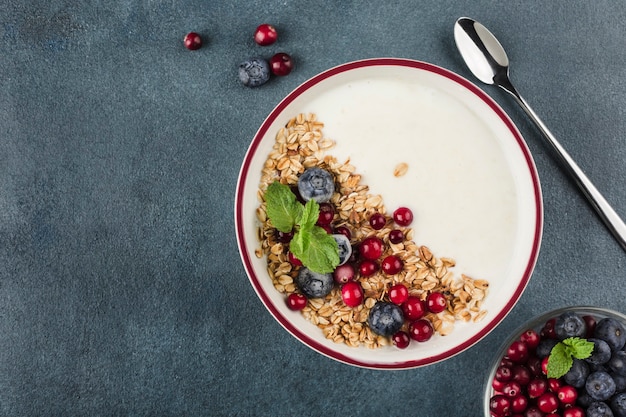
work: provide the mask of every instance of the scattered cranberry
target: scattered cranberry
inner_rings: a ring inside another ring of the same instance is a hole
[[[307,298],[303,294],[293,293],[287,297],[287,304],[290,309],[295,311],[302,310],[307,304]]]
[[[394,211],[393,216],[394,220],[398,225],[402,226],[406,226],[410,225],[413,220],[413,216],[412,211],[408,208],[404,207],[400,207]]]
[[[551,392],[547,392],[539,396],[537,400],[537,408],[544,413],[551,413],[557,410],[559,403],[557,398],[555,394]]]
[[[269,63],[271,71],[274,75],[279,76],[286,76],[292,71],[293,67],[293,61],[290,55],[282,52],[274,55],[270,58]]]
[[[593,316],[587,315],[586,315],[582,317],[585,322],[587,331],[587,333],[586,337],[589,338],[593,337],[596,325],[596,320]]]
[[[547,375],[548,371],[547,371],[549,356],[546,356],[541,362],[541,370],[543,375]]]
[[[546,380],[542,378],[535,378],[529,382],[526,388],[528,394],[530,398],[538,398],[548,390],[548,384]]]
[[[191,50],[195,50],[199,49],[202,45],[202,39],[198,33],[194,32],[189,32],[184,38],[184,44],[187,49]]]
[[[401,243],[404,239],[404,234],[401,230],[397,229],[393,229],[395,230],[390,231],[388,237],[389,235],[389,241],[393,244],[397,244]]]
[[[288,259],[291,264],[295,266],[301,266],[303,265],[301,261],[297,258],[295,257],[291,251],[289,251],[288,254]]]
[[[491,385],[492,385],[493,390],[497,393],[502,393],[503,390],[506,383],[507,382],[500,381],[494,378]]]
[[[386,222],[385,216],[380,213],[375,213],[370,217],[369,222],[371,227],[375,230],[379,230],[383,228],[385,226]]]
[[[278,34],[274,26],[267,24],[260,24],[257,28],[254,34],[254,41],[259,45],[263,46],[267,46],[273,44],[277,40]]]
[[[555,378],[548,378],[548,387],[551,392],[555,392],[556,393],[561,386],[561,383],[559,379]]]
[[[319,204],[319,212],[318,219],[316,224],[320,226],[326,226],[331,224],[333,220],[335,214],[335,210],[332,204],[325,202]]]
[[[342,298],[345,304],[349,307],[356,307],[360,305],[363,301],[363,292],[362,288],[358,282],[350,281],[343,285],[341,289]]]
[[[530,356],[526,364],[526,366],[531,373],[532,375],[537,376],[544,375],[542,369],[542,361],[538,358],[535,356]]]
[[[540,336],[536,331],[532,329],[528,329],[520,336],[520,340],[527,345],[528,348],[532,350],[536,348],[539,344],[540,340]]]
[[[510,381],[513,377],[513,373],[511,368],[507,366],[503,365],[501,365],[496,369],[495,378],[496,380],[504,382]]]
[[[398,273],[402,270],[403,266],[403,262],[398,256],[394,255],[389,255],[382,260],[381,269],[388,275],[394,275]]]
[[[410,342],[410,338],[408,334],[403,331],[399,331],[392,336],[392,340],[395,346],[400,349],[404,349],[409,346]]]
[[[511,398],[513,398],[517,396],[522,392],[522,388],[520,384],[518,382],[514,381],[509,381],[504,384],[504,386],[501,392],[505,395]]]
[[[520,384],[520,385],[525,386],[529,383],[532,378],[532,374],[528,368],[522,365],[515,365],[512,370],[512,379]]]
[[[377,262],[373,260],[365,259],[359,266],[359,272],[361,276],[366,277],[372,276],[374,274],[379,270],[379,266]]]
[[[433,292],[428,295],[426,301],[428,310],[433,313],[439,313],[443,311],[447,308],[447,301],[445,296],[440,292]]]
[[[391,302],[398,305],[402,304],[408,300],[409,294],[407,287],[403,284],[398,283],[392,286],[389,290],[389,298]]]
[[[529,402],[527,398],[522,394],[520,394],[511,399],[511,411],[515,413],[521,413],[525,411],[529,404]]]
[[[287,232],[285,232],[277,231],[276,237],[279,242],[284,243],[289,243],[292,239],[294,234],[293,231]]]
[[[586,413],[585,412],[581,407],[577,406],[571,406],[573,407],[569,407],[565,408],[562,414],[562,417],[585,417]]]
[[[408,320],[416,320],[422,318],[426,312],[426,307],[425,303],[421,299],[416,296],[409,296],[406,302],[401,306],[405,317]]]
[[[556,320],[557,319],[553,318],[547,321],[544,325],[540,332],[540,336],[543,338],[552,338],[550,339],[556,338],[556,334],[554,328],[554,327]]]
[[[348,282],[353,281],[355,277],[355,269],[351,264],[347,263],[337,267],[333,272],[333,278],[336,283],[340,284],[344,284]]]
[[[490,400],[490,411],[496,416],[508,416],[510,413],[511,402],[509,398],[503,395],[494,395]]]
[[[424,342],[429,340],[432,336],[434,332],[432,325],[429,320],[423,319],[419,319],[412,322],[409,326],[409,332],[412,339],[420,342]]]
[[[510,358],[513,362],[518,363],[522,363],[526,361],[529,356],[529,352],[527,346],[523,342],[519,341],[513,341],[507,350],[506,356]]]
[[[524,417],[545,417],[543,412],[542,412],[535,406],[532,406],[528,407],[524,414]]]
[[[346,238],[351,239],[352,235],[350,229],[345,226],[340,226],[336,228],[335,229],[335,233],[344,235]]]
[[[578,397],[578,393],[576,388],[572,386],[568,385],[564,385],[559,388],[557,392],[557,397],[561,403],[565,405],[570,404],[574,404]]]
[[[359,246],[359,251],[362,257],[366,259],[372,260],[376,260],[382,255],[383,249],[383,243],[381,239],[375,236],[371,236],[364,239]]]

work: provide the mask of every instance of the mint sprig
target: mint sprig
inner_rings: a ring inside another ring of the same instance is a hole
[[[550,378],[559,378],[565,375],[572,367],[574,358],[579,359],[584,359],[590,356],[594,348],[594,343],[582,338],[576,337],[570,337],[556,344],[551,350],[547,365],[547,376]]]
[[[304,205],[299,202],[288,186],[275,181],[268,188],[265,193],[266,211],[269,218],[275,228],[283,233],[287,233],[296,230],[290,243],[290,252],[312,271],[320,273],[331,273],[339,263],[338,246],[334,238],[322,228],[316,225],[319,214],[319,205],[315,200],[310,200]]]

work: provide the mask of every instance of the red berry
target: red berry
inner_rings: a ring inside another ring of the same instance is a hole
[[[541,370],[543,375],[547,375],[548,371],[547,371],[549,356],[546,356],[541,362]]]
[[[515,365],[512,369],[512,379],[517,382],[522,386],[526,386],[530,381],[532,377],[530,370],[526,366],[522,365]]]
[[[409,346],[410,342],[410,340],[409,336],[406,332],[402,331],[399,331],[392,336],[392,340],[395,346],[400,349],[404,349]]]
[[[270,58],[269,63],[272,74],[279,76],[286,76],[292,71],[293,67],[293,61],[290,55],[282,52],[281,53],[277,53]]]
[[[516,363],[524,363],[528,359],[529,355],[527,345],[520,341],[513,341],[507,350],[506,356]]]
[[[548,378],[548,386],[550,391],[556,393],[561,386],[561,382],[559,379],[555,378]]]
[[[548,384],[546,379],[540,378],[536,378],[531,380],[527,386],[527,392],[530,398],[538,398],[548,390]]]
[[[362,257],[366,259],[375,260],[379,258],[382,254],[384,245],[381,239],[375,236],[371,236],[364,239],[359,246],[359,251]]]
[[[276,233],[276,237],[279,242],[284,243],[289,243],[292,239],[294,235],[293,231],[287,232],[282,232],[277,230]]]
[[[544,413],[551,413],[557,410],[559,404],[557,398],[555,394],[551,392],[547,392],[539,396],[537,400],[537,407]]]
[[[494,378],[499,381],[506,382],[510,381],[513,377],[513,373],[511,368],[507,366],[503,365],[500,365],[496,370],[495,376]]]
[[[394,220],[398,225],[402,226],[406,226],[410,225],[413,220],[413,215],[411,210],[405,207],[400,207],[394,211],[393,216]]]
[[[395,304],[400,305],[407,301],[409,294],[407,287],[403,284],[398,283],[392,286],[389,290],[389,298],[391,302]]]
[[[529,404],[528,398],[521,394],[511,399],[511,411],[515,413],[521,413],[525,411]]]
[[[536,331],[532,329],[528,329],[520,336],[520,340],[527,345],[527,347],[531,350],[535,349],[538,345],[540,341],[541,340],[539,335]]]
[[[541,360],[535,356],[530,356],[526,363],[526,366],[531,373],[532,375],[537,376],[546,375],[542,373],[541,364]]]
[[[288,259],[291,264],[295,266],[301,266],[303,265],[301,261],[297,258],[295,257],[291,251],[289,251],[288,254]]]
[[[273,44],[277,39],[278,34],[274,26],[267,24],[260,24],[257,28],[254,34],[254,40],[258,45],[265,46]]]
[[[401,230],[397,229],[395,229],[389,232],[389,241],[394,244],[398,244],[402,242],[404,239],[404,234]]]
[[[539,408],[533,405],[533,406],[528,407],[524,414],[524,417],[545,417],[544,413],[539,410]]]
[[[344,235],[346,238],[351,239],[352,235],[350,229],[349,229],[345,226],[340,226],[336,228],[335,229],[335,233]]]
[[[439,313],[443,311],[447,308],[447,300],[445,296],[440,292],[433,292],[428,295],[426,301],[428,310],[433,313]]]
[[[416,320],[422,318],[426,312],[426,307],[425,303],[416,296],[409,296],[406,302],[401,306],[404,314],[404,317],[408,320]]]
[[[504,386],[502,392],[503,394],[509,396],[507,397],[513,398],[517,396],[522,392],[522,388],[521,386],[518,382],[514,381],[509,381],[504,384]]]
[[[189,32],[184,38],[184,44],[187,49],[191,50],[195,50],[199,49],[202,45],[202,40],[199,34],[195,32]]]
[[[318,219],[316,225],[323,226],[330,225],[332,222],[335,214],[335,210],[332,204],[324,202],[319,204],[319,212]]]
[[[350,307],[356,307],[360,305],[363,301],[363,292],[362,288],[358,282],[350,281],[343,285],[341,289],[342,298],[345,304]]]
[[[403,266],[403,262],[398,256],[394,255],[389,255],[383,259],[381,265],[381,269],[388,275],[394,275],[398,273],[402,270]]]
[[[371,276],[376,273],[379,269],[379,266],[376,261],[365,259],[359,266],[359,272],[362,277],[367,277]]]
[[[596,320],[593,316],[587,315],[586,315],[582,317],[586,325],[587,332],[586,336],[587,338],[591,338],[593,337],[596,325]]]
[[[353,281],[355,277],[355,272],[354,268],[351,264],[347,263],[337,267],[333,272],[333,278],[336,283],[340,284],[344,284],[350,281]]]
[[[503,390],[506,383],[507,382],[500,381],[494,378],[491,385],[492,385],[493,390],[498,393],[502,393]]]
[[[568,385],[564,385],[559,388],[557,392],[557,397],[561,403],[565,405],[570,404],[574,404],[578,397],[578,393],[576,388],[572,386]]]
[[[565,408],[562,414],[562,417],[585,417],[586,413],[585,412],[581,407],[577,406],[571,406],[573,407],[569,407]]]
[[[540,336],[543,338],[549,338],[551,339],[556,338],[556,334],[554,328],[554,327],[556,320],[557,319],[553,318],[547,321],[544,325],[540,332]]]
[[[302,310],[307,304],[307,298],[303,294],[293,293],[288,295],[287,300],[287,304],[290,309],[295,311],[300,310]]]
[[[383,228],[385,226],[386,222],[385,216],[380,213],[375,213],[370,217],[369,222],[371,227],[375,230],[379,230]]]
[[[432,325],[429,320],[423,319],[419,319],[412,322],[409,326],[409,332],[412,339],[420,342],[424,342],[429,340],[432,336],[434,332]]]
[[[494,416],[508,416],[510,412],[511,402],[509,398],[503,395],[496,395],[491,397],[489,405],[490,409]]]

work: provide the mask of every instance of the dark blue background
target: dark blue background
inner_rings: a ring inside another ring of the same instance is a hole
[[[490,28],[505,46],[512,62],[511,76],[518,89],[622,216],[626,216],[626,24],[626,3],[606,1],[466,1],[314,2],[301,0],[227,1],[121,1],[0,0],[0,414],[4,416],[63,415],[193,416],[198,415],[363,415],[476,416],[482,413],[483,379],[492,357],[504,336],[536,313],[571,304],[590,304],[624,311],[625,255],[554,159],[553,153],[509,96],[491,87],[482,87],[507,110],[524,135],[536,161],[544,192],[545,224],[543,244],[534,276],[517,306],[496,330],[469,350],[443,363],[408,371],[375,371],[350,367],[317,354],[286,333],[258,301],[240,262],[233,226],[233,201],[239,167],[252,136],[273,107],[296,86],[324,69],[352,60],[385,56],[425,60],[472,79],[455,48],[451,29],[458,16],[472,16]],[[297,65],[293,73],[254,90],[243,87],[237,79],[237,64],[253,55],[268,57],[279,51],[291,53]],[[253,30],[264,21],[274,24],[281,34],[278,43],[263,49],[252,42]],[[205,47],[193,52],[183,48],[182,37],[191,30],[202,33]]]

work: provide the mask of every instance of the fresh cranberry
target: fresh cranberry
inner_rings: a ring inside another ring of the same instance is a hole
[[[526,363],[526,366],[531,373],[531,374],[535,376],[539,376],[544,375],[541,368],[541,360],[535,356],[530,356]]]
[[[501,365],[496,369],[495,378],[497,380],[504,382],[510,381],[513,377],[513,373],[511,368],[507,366]]]
[[[377,262],[373,260],[372,260],[367,259],[360,263],[359,268],[359,272],[362,277],[368,277],[373,275],[379,270],[379,266]]]
[[[522,365],[515,365],[512,369],[512,379],[520,384],[520,385],[525,386],[529,383],[532,378],[532,375],[530,371],[526,366]]]
[[[539,396],[537,400],[537,407],[544,413],[551,413],[557,410],[559,403],[557,398],[555,394],[551,392],[547,392]]]
[[[506,384],[506,382],[500,381],[494,378],[491,385],[492,385],[493,390],[498,393],[502,393],[503,390]]]
[[[401,243],[404,239],[404,234],[401,230],[397,229],[396,229],[389,231],[389,241],[393,244],[397,244]]]
[[[352,264],[347,263],[337,267],[333,272],[333,278],[336,283],[340,284],[344,284],[350,281],[353,281],[355,277],[355,270]]]
[[[302,310],[307,304],[307,298],[303,294],[293,293],[288,295],[287,300],[287,304],[290,309],[295,311]]]
[[[383,249],[383,243],[381,239],[375,236],[371,236],[364,239],[359,246],[359,251],[362,257],[366,259],[372,260],[376,260],[382,255]]]
[[[348,261],[349,262],[356,265],[357,264],[359,263],[360,259],[360,253],[357,245],[352,245],[352,251]]]
[[[199,49],[202,45],[202,41],[201,37],[198,33],[194,32],[189,32],[184,38],[184,44],[187,49],[191,50],[195,50]]]
[[[526,409],[526,410],[524,414],[524,417],[545,417],[543,412],[541,412],[539,408],[535,406],[531,406]]]
[[[509,396],[507,397],[513,398],[517,396],[522,392],[522,388],[521,386],[518,382],[514,381],[509,381],[505,383],[505,384],[502,391],[503,394]]]
[[[507,357],[503,357],[500,362],[499,365],[500,366],[505,366],[511,368],[516,364]]]
[[[385,216],[380,213],[375,213],[370,217],[369,222],[371,227],[375,230],[379,230],[383,228],[385,226],[386,222]]]
[[[294,234],[293,231],[287,232],[282,232],[277,230],[276,237],[279,242],[284,243],[289,243],[292,239]]]
[[[429,340],[432,336],[434,332],[432,325],[429,320],[423,319],[419,319],[410,323],[409,328],[409,332],[412,339],[420,342],[424,342]]]
[[[337,226],[339,227],[335,228],[335,233],[344,235],[346,238],[351,239],[352,235],[350,229],[345,226]]]
[[[557,397],[561,403],[565,405],[570,404],[574,404],[578,397],[578,393],[576,388],[572,386],[568,385],[563,385],[558,389],[557,393]]]
[[[399,283],[392,286],[389,290],[389,298],[391,302],[395,304],[400,305],[407,301],[409,294],[407,287],[403,284]]]
[[[540,336],[543,338],[548,338],[552,339],[556,338],[556,334],[554,328],[554,327],[556,320],[557,319],[553,318],[547,321],[542,328],[540,332]]]
[[[540,336],[536,331],[532,329],[528,329],[520,336],[520,340],[527,345],[527,346],[530,350],[534,350],[538,345],[540,341]]]
[[[267,24],[260,24],[257,28],[254,34],[254,40],[258,45],[265,46],[273,44],[277,40],[278,34],[274,26]]]
[[[547,375],[548,371],[547,371],[549,356],[546,357],[541,360],[541,370],[543,375]]]
[[[409,296],[406,302],[401,305],[404,315],[407,320],[416,320],[422,318],[426,312],[426,307],[425,303],[421,299],[416,296]]]
[[[349,307],[356,307],[362,304],[363,300],[363,291],[361,286],[358,282],[351,281],[344,284],[341,289],[342,298],[345,304]]]
[[[596,318],[590,315],[586,315],[582,317],[586,325],[587,332],[586,337],[588,338],[592,338],[594,334],[596,325]]]
[[[301,261],[297,258],[295,257],[291,251],[289,251],[288,254],[288,259],[291,264],[295,266],[301,266],[303,265]]]
[[[528,349],[525,343],[518,340],[511,343],[511,344],[507,350],[506,356],[516,363],[524,363],[528,359],[529,355]]]
[[[392,340],[395,346],[400,349],[404,349],[409,346],[410,342],[410,338],[408,334],[406,332],[402,331],[398,331],[392,336]]]
[[[293,61],[290,55],[281,51],[280,53],[277,53],[270,58],[269,63],[272,74],[279,76],[286,76],[292,71],[293,67]]]
[[[521,413],[525,411],[529,404],[528,398],[521,394],[511,399],[511,411],[515,413]]]
[[[496,395],[491,397],[489,405],[491,413],[496,416],[508,416],[510,412],[511,402],[509,398],[503,395]]]
[[[562,417],[585,417],[586,413],[585,412],[581,407],[577,406],[571,406],[573,407],[569,407],[565,408],[562,414]]]
[[[535,378],[529,382],[526,388],[528,394],[530,398],[538,398],[548,390],[548,384],[546,379],[540,378]]]
[[[548,387],[550,391],[556,393],[561,386],[561,382],[559,379],[555,378],[548,378]]]
[[[318,219],[316,225],[323,226],[330,225],[332,222],[335,214],[335,210],[332,204],[325,202],[319,204],[319,212]]]
[[[388,275],[394,275],[398,273],[402,270],[403,266],[403,262],[398,256],[394,255],[389,255],[383,259],[381,265],[381,269]]]
[[[393,216],[394,220],[398,225],[402,226],[406,226],[410,225],[413,220],[413,215],[412,211],[408,208],[404,207],[400,207],[394,211]]]
[[[447,308],[447,300],[445,296],[440,292],[433,292],[428,295],[426,301],[428,310],[433,313],[439,313],[443,311]]]

